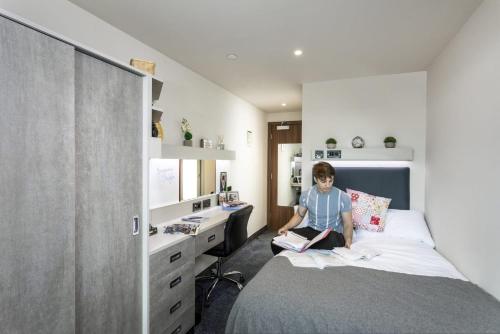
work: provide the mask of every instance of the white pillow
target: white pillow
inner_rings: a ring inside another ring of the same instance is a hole
[[[376,235],[387,237],[392,237],[422,242],[433,248],[436,247],[422,213],[416,210],[403,210],[389,209],[386,217],[385,228],[383,232],[371,232],[363,230],[356,230],[356,239],[359,240],[366,238],[376,237]]]

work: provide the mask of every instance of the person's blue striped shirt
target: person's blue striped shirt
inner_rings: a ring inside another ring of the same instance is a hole
[[[301,193],[299,204],[300,206],[308,209],[309,219],[309,227],[319,231],[322,231],[330,227],[336,232],[343,233],[342,212],[352,211],[351,199],[348,194],[333,186],[330,191],[325,193],[318,191],[317,187],[313,186],[308,190]]]

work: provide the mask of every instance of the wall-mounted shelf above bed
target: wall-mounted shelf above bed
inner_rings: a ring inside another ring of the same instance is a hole
[[[225,150],[221,150],[204,148],[200,148],[185,146],[175,146],[163,145],[161,149],[161,158],[166,159],[185,159],[208,160],[235,160],[236,155],[235,151]]]
[[[326,160],[349,161],[413,161],[413,148],[404,147],[390,148],[379,147],[377,148],[345,148],[327,149],[319,148],[312,151],[312,161]]]

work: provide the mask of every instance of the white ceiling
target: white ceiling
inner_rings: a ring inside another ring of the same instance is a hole
[[[269,112],[301,110],[301,83],[371,75],[388,74],[425,70],[481,2],[480,0],[175,0],[69,0],[74,3],[246,100],[261,109]],[[235,53],[240,56],[235,62],[226,59],[227,53]],[[305,52],[299,59],[292,52],[298,47]],[[286,102],[288,107],[282,107],[281,102]]]

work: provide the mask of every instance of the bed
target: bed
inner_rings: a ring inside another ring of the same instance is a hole
[[[381,251],[381,255],[365,262],[359,262],[322,269],[297,267],[291,264],[291,259],[284,256],[276,256],[270,260],[240,293],[229,315],[226,326],[226,333],[472,333],[500,333],[500,302],[470,282],[434,249],[431,236],[414,239],[402,237],[406,232],[399,229],[400,234],[356,233],[353,244],[375,247]],[[343,189],[347,187],[396,199],[391,205],[396,214],[409,208],[409,170],[405,168],[338,168],[335,184]],[[418,228],[413,234],[419,234]]]

